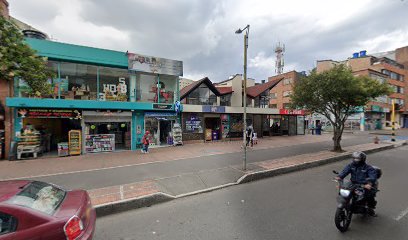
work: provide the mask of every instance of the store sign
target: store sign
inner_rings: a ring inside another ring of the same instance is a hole
[[[169,117],[176,116],[178,115],[174,112],[145,112],[145,117]]]
[[[173,105],[169,104],[153,104],[153,109],[169,110],[171,110]]]
[[[382,108],[380,106],[376,105],[372,105],[371,108],[372,111],[377,112],[382,112]]]
[[[383,112],[385,113],[389,113],[390,112],[390,108],[383,108]]]
[[[151,73],[160,74],[164,74],[176,76],[183,76],[183,62],[181,61],[172,60],[168,59],[149,56],[132,53],[128,53],[128,68],[129,70],[146,72]]]
[[[65,118],[82,119],[82,117],[80,111],[76,110],[64,109],[18,109],[18,117],[23,118]]]
[[[304,115],[305,113],[305,111],[304,110],[300,110],[284,109],[280,109],[279,113],[282,115]]]
[[[217,113],[225,113],[225,106],[212,106],[206,105],[202,106],[202,108],[203,113],[204,112]]]

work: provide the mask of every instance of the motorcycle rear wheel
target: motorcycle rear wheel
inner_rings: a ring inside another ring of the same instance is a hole
[[[346,232],[348,229],[351,222],[352,215],[351,211],[349,211],[344,208],[337,208],[335,215],[335,224],[339,231],[342,232]]]

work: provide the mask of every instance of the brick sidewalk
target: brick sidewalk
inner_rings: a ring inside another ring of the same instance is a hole
[[[285,168],[324,161],[331,158],[345,157],[350,155],[353,151],[371,151],[393,145],[389,143],[384,143],[378,144],[371,143],[367,144],[356,145],[343,148],[344,152],[340,153],[329,151],[322,151],[308,154],[304,154],[259,162],[248,164],[253,166],[247,168],[256,170],[249,170],[245,172],[240,170],[242,174],[241,180],[247,175],[256,174],[260,172],[270,171]],[[93,205],[97,207],[104,206],[117,202],[125,202],[128,200],[139,199],[156,194],[164,194],[172,198],[177,198],[177,196],[173,196],[169,193],[165,192],[164,188],[160,186],[158,179],[153,179],[148,181],[144,181],[117,186],[91,190],[88,191],[91,197]],[[240,180],[236,181],[231,181],[230,185],[240,184]],[[237,169],[236,166],[230,166]],[[187,195],[190,193],[184,193]]]
[[[238,152],[242,151],[241,147],[242,141],[233,141],[229,142],[202,143],[194,144],[189,144],[182,146],[157,148],[151,149],[151,154],[141,154],[140,151],[127,151],[108,153],[89,154],[79,156],[35,159],[15,161],[0,161],[0,180],[16,178],[28,178],[36,176],[50,175],[54,174],[93,170],[98,169],[119,167],[157,162],[177,160],[181,159],[222,154]],[[306,135],[304,136],[283,136],[260,139],[253,149],[253,150],[274,148],[288,146],[310,143],[316,143],[331,140],[331,135],[324,135],[316,136]],[[346,134],[343,139],[350,138]]]

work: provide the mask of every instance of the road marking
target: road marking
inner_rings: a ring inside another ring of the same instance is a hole
[[[397,221],[401,220],[402,218],[408,214],[408,208],[407,208],[399,214],[395,219]]]

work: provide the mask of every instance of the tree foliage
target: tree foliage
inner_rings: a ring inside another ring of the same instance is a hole
[[[24,79],[34,94],[35,93],[45,95],[51,93],[51,87],[47,80],[53,77],[53,73],[46,67],[46,60],[36,55],[36,52],[32,49],[24,42],[24,38],[21,32],[11,23],[1,16],[0,17],[0,79],[11,81],[16,77]]]
[[[292,107],[297,108],[302,108],[312,113],[318,113],[323,115],[332,123],[334,134],[333,138],[335,151],[341,151],[341,147],[340,143],[342,134],[344,129],[344,123],[351,114],[355,113],[357,108],[365,106],[370,100],[383,95],[389,94],[390,90],[387,84],[378,82],[378,81],[365,76],[353,76],[351,69],[342,64],[340,64],[325,72],[319,73],[314,70],[307,76],[303,78],[295,84],[291,98]]]

